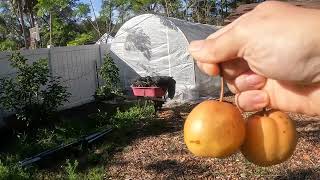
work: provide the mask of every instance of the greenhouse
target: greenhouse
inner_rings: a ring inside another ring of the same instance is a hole
[[[195,100],[202,97],[215,96],[218,94],[219,78],[217,77],[212,78],[202,73],[197,67],[193,59],[188,52],[188,44],[192,41],[202,39],[215,32],[219,27],[208,25],[189,22],[173,18],[169,18],[151,14],[144,14],[133,18],[127,21],[118,31],[111,44],[111,55],[120,68],[121,83],[124,88],[129,89],[131,84],[137,77],[152,76],[168,76],[173,77],[176,82],[176,94],[174,99],[179,100]]]

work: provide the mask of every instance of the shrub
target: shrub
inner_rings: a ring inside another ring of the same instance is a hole
[[[96,93],[99,96],[104,96],[108,97],[112,94],[119,94],[120,92],[120,83],[119,70],[118,68],[112,59],[109,55],[107,55],[104,57],[104,61],[102,66],[99,72],[99,74],[101,77],[103,81],[104,85],[99,88]]]
[[[17,48],[17,44],[16,42],[12,40],[7,39],[3,41],[0,41],[0,51],[9,51],[16,50]]]
[[[46,120],[49,120],[53,112],[66,101],[70,94],[67,91],[66,87],[62,86],[59,81],[61,77],[49,77],[49,71],[48,64],[46,59],[41,59],[31,64],[26,61],[28,60],[19,53],[13,53],[9,61],[12,67],[16,69],[17,73],[15,77],[8,78],[10,77],[0,79],[0,106],[9,111],[13,111],[16,113],[17,119],[26,122],[27,127],[32,127],[40,124]]]

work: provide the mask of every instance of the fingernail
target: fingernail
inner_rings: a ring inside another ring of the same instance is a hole
[[[194,51],[192,52],[197,51],[198,51],[202,49],[204,42],[204,40],[199,40],[197,41],[192,41],[189,46],[189,48],[188,46],[189,51]]]
[[[259,84],[263,82],[263,78],[260,76],[254,75],[250,75],[246,77],[246,81],[249,85],[254,86]]]

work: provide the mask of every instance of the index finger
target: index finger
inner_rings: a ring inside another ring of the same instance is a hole
[[[235,29],[237,28],[231,28],[227,30],[224,33],[217,37],[213,39],[208,39],[195,41],[191,42],[189,46],[189,50],[190,54],[194,57],[195,60],[205,63],[219,63],[230,60],[236,59],[241,57],[241,51],[244,45],[244,41],[243,39]]]

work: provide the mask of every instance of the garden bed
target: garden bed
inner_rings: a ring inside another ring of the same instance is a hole
[[[285,163],[267,168],[258,167],[245,160],[243,156],[239,153],[225,159],[203,158],[199,158],[194,156],[187,150],[183,140],[183,124],[184,120],[193,107],[192,105],[182,105],[184,106],[175,107],[171,109],[167,109],[159,113],[159,117],[164,123],[165,130],[160,134],[146,137],[142,135],[136,139],[121,152],[116,153],[106,168],[106,173],[110,179],[201,179],[205,178],[226,179],[256,179],[260,178],[269,179],[318,179],[320,175],[320,117],[312,117],[291,113],[290,115],[296,123],[299,137],[297,148],[293,156]],[[226,99],[233,102],[233,96]]]
[[[18,144],[0,156],[2,161],[6,166],[0,166],[0,174],[7,173],[9,167],[13,178],[53,179],[201,179],[205,178],[226,179],[257,179],[261,178],[268,179],[317,179],[320,174],[320,117],[311,117],[290,112],[290,116],[296,121],[299,138],[297,148],[293,156],[285,163],[267,168],[258,167],[250,163],[239,153],[225,159],[203,158],[195,157],[187,150],[183,140],[183,123],[188,114],[195,105],[187,104],[163,108],[154,117],[154,112],[147,109],[141,109],[145,103],[135,104],[116,104],[95,103],[65,111],[61,115],[65,124],[60,124],[59,128],[68,133],[64,134],[59,131],[48,132],[41,132],[33,143]],[[39,151],[45,147],[51,147],[55,145],[55,138],[61,138],[67,141],[94,130],[98,126],[102,126],[111,117],[117,118],[117,128],[99,142],[87,148],[80,147],[47,161],[43,164],[25,169],[17,167],[14,162],[35,153],[35,150]],[[233,103],[233,96],[229,96],[224,99]],[[147,104],[152,109],[153,105]]]

